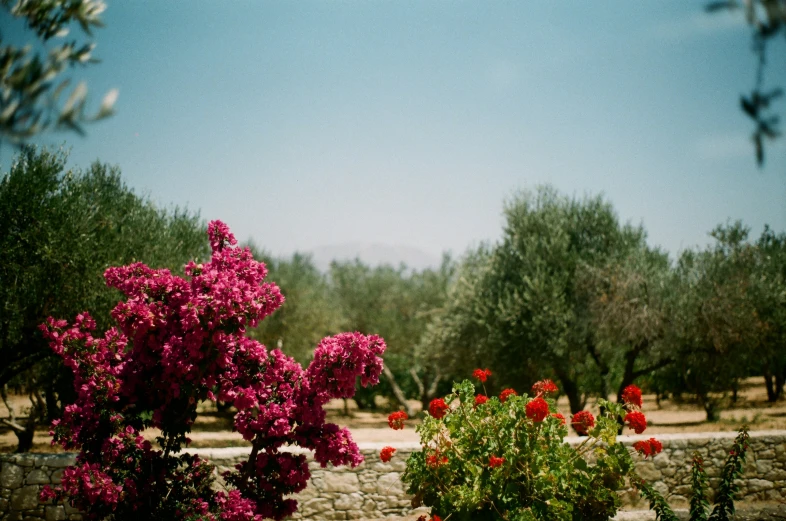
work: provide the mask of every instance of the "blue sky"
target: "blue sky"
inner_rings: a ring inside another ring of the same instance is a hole
[[[738,96],[752,88],[755,69],[749,32],[740,15],[707,15],[700,2],[670,1],[635,4],[629,2],[403,1],[116,1],[108,0],[104,29],[96,33],[98,64],[83,72],[96,102],[110,88],[119,88],[116,116],[88,128],[88,137],[51,133],[45,142],[70,145],[72,164],[85,166],[96,159],[119,165],[128,184],[162,204],[186,205],[208,219],[224,219],[241,239],[251,238],[275,255],[350,242],[408,245],[437,256],[445,249],[460,254],[469,246],[500,237],[502,201],[516,191],[549,182],[568,195],[604,193],[624,220],[645,225],[651,243],[673,252],[708,242],[707,232],[720,223],[741,218],[758,236],[765,222],[782,232],[786,224],[786,141],[768,149],[767,167],[758,170],[748,138],[752,127],[738,108]],[[769,83],[786,85],[785,47],[780,41],[770,54]]]

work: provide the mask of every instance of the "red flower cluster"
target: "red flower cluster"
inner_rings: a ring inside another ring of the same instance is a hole
[[[622,397],[624,403],[634,405],[640,408],[642,405],[642,391],[638,386],[634,385],[629,385],[623,390]]]
[[[430,455],[426,457],[426,464],[430,467],[435,468],[448,463],[448,457],[443,455],[439,452],[435,452]]]
[[[380,457],[381,461],[385,462],[386,463],[390,461],[393,455],[396,451],[398,449],[388,446],[381,448]]]
[[[430,519],[430,521],[442,521],[442,520],[439,515],[433,514]],[[418,517],[417,521],[427,521],[427,517],[424,515],[422,515]]]
[[[390,428],[396,430],[400,430],[404,428],[404,421],[408,420],[408,415],[403,411],[397,411],[392,413],[388,417],[388,421]]]
[[[431,416],[437,419],[443,418],[449,409],[449,407],[442,398],[438,398],[431,401],[429,405],[429,412]]]
[[[647,424],[646,418],[644,414],[640,412],[636,411],[632,411],[627,413],[622,421],[625,423],[638,434],[640,434],[646,430]]]
[[[277,350],[270,350],[245,334],[280,306],[284,299],[276,285],[266,280],[267,268],[254,259],[249,248],[240,248],[225,223],[213,221],[207,225],[212,254],[205,264],[188,263],[183,277],[139,263],[105,270],[106,283],[126,295],[111,313],[118,326],[94,337],[95,322],[86,312],[77,316],[74,325],[50,317],[41,328],[52,349],[74,374],[75,403],[66,406],[62,419],[53,425],[54,440],[68,450],[81,449],[76,465],[64,470],[62,487],[45,494],[68,499],[90,519],[158,518],[179,508],[178,518],[239,521],[257,518],[285,518],[296,511],[298,502],[288,497],[304,489],[310,476],[306,455],[279,451],[282,446],[295,445],[311,450],[320,465],[357,465],[364,460],[349,431],[327,422],[323,406],[332,399],[352,397],[358,377],[364,386],[377,383],[383,367],[380,356],[386,347],[381,337],[345,333],[321,340],[307,369]],[[219,400],[235,405],[234,428],[257,448],[252,459],[224,474],[227,491],[212,492],[213,466],[198,457],[180,453],[197,413],[198,402]],[[161,450],[153,450],[136,429],[153,427],[165,432]]]
[[[644,440],[636,442],[633,445],[634,449],[640,454],[645,456],[645,458],[659,454],[662,450],[662,443],[652,437],[648,440]]]
[[[505,462],[505,458],[502,457],[490,456],[488,464],[490,468],[495,468],[499,467]]]
[[[574,429],[578,434],[583,435],[588,434],[589,430],[593,428],[595,424],[595,419],[593,415],[588,411],[581,411],[572,416],[572,425]]]
[[[488,369],[475,369],[473,372],[473,377],[483,383],[486,383],[488,377],[492,375],[492,372]]]
[[[560,421],[560,425],[565,425],[566,423],[565,416],[560,413],[552,413],[551,416],[558,419]]]
[[[536,382],[533,386],[532,389],[532,394],[538,397],[549,394],[558,392],[558,388],[554,382],[550,379],[547,379]]]
[[[502,391],[499,398],[502,403],[506,402],[509,397],[512,396],[517,396],[517,392],[513,389],[508,388]]]
[[[484,395],[480,394],[479,394],[475,396],[474,402],[474,406],[477,407],[480,405],[484,404],[488,401],[488,397]]]
[[[537,423],[542,422],[549,413],[549,408],[547,403],[542,397],[537,397],[526,404],[526,413],[527,417]]]

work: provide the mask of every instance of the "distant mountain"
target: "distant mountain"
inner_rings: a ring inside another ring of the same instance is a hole
[[[401,245],[390,245],[362,243],[344,243],[346,244],[329,245],[316,248],[306,253],[311,254],[315,264],[321,271],[328,271],[331,261],[351,261],[358,258],[363,262],[372,266],[389,265],[397,267],[403,262],[409,269],[421,270],[427,268],[438,268],[441,262],[441,258],[414,247]]]

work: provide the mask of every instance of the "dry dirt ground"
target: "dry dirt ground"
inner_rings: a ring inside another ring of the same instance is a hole
[[[745,423],[753,430],[767,430],[786,429],[786,401],[771,404],[767,402],[762,378],[751,378],[744,382],[736,404],[730,404],[721,414],[721,420],[713,423],[706,422],[704,412],[697,405],[688,403],[676,403],[671,400],[661,401],[660,408],[655,404],[654,396],[644,396],[644,411],[649,421],[648,434],[689,432],[734,431]],[[417,442],[418,438],[413,428],[396,431],[389,429],[387,423],[387,412],[358,411],[353,402],[349,402],[349,417],[345,414],[343,401],[337,400],[328,405],[328,420],[343,426],[348,426],[357,442]],[[232,432],[230,415],[218,413],[212,405],[205,407],[198,418],[191,435],[192,447],[223,447],[248,445],[237,433]],[[42,426],[36,433],[34,441],[34,451],[41,452],[59,451],[58,447],[51,447],[48,427]],[[12,452],[16,445],[16,437],[8,427],[0,424],[0,452]],[[9,400],[19,416],[31,404],[25,396],[9,396]],[[569,412],[567,400],[563,399],[558,402],[559,411],[567,416]],[[8,418],[8,411],[0,401],[0,418]],[[157,434],[154,430],[145,431],[146,438],[153,439]],[[414,426],[418,420],[409,420],[408,427]]]

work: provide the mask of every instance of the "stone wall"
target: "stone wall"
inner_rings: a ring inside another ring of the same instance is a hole
[[[332,520],[381,518],[392,515],[407,515],[413,513],[400,478],[407,458],[419,445],[396,445],[397,451],[390,463],[384,464],[379,459],[379,451],[384,444],[362,444],[361,448],[367,462],[356,468],[322,468],[314,462],[309,463],[312,473],[310,486],[299,495],[300,510],[295,517],[299,519],[323,519]],[[713,487],[718,485],[721,469],[736,433],[697,433],[655,436],[663,443],[664,451],[652,460],[640,462],[637,466],[639,474],[663,494],[671,504],[677,507],[687,506],[690,483],[690,462],[693,451],[698,451],[705,460],[705,467]],[[58,482],[63,468],[74,461],[73,455],[64,454],[46,455],[27,454],[23,455],[0,455],[0,519],[17,520],[29,519],[64,520],[80,520],[79,514],[69,507],[40,505],[36,498],[43,484]],[[782,503],[786,500],[786,431],[751,432],[751,450],[740,486],[739,499],[747,504]],[[212,461],[221,472],[248,458],[249,448],[228,448],[224,449],[201,449],[194,451]],[[626,510],[646,509],[647,505],[632,490],[622,494]],[[629,444],[649,436],[621,436],[623,443]],[[579,443],[579,438],[567,438],[569,443]]]

